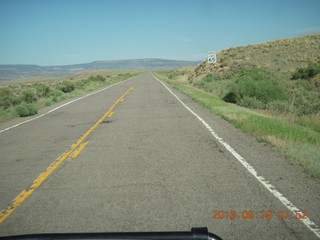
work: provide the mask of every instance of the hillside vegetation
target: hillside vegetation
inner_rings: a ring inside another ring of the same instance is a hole
[[[258,109],[266,109],[280,112],[281,113],[293,113],[298,115],[309,114],[317,114],[320,110],[320,34],[311,34],[294,38],[276,40],[268,42],[223,50],[218,53],[218,62],[214,69],[204,61],[190,73],[188,79],[193,85],[213,93],[228,102],[234,103],[246,107]],[[214,71],[214,79],[213,79],[210,71]]]
[[[158,72],[160,78],[166,80],[174,86],[214,112],[258,139],[272,145],[293,162],[302,165],[313,177],[320,177],[320,34],[316,33],[292,38],[275,40],[264,43],[254,44],[226,49],[217,52],[218,63],[213,66],[204,61],[196,67],[187,69],[177,69],[173,71],[164,71]]]
[[[245,46],[234,47],[217,51],[217,55],[218,63],[214,65],[210,65],[205,61],[204,61],[194,69],[194,71],[190,73],[190,77],[198,79],[212,73],[213,68],[214,66],[214,72],[217,73],[232,71],[243,68],[262,68],[276,72],[283,72],[281,73],[293,72],[296,68],[305,67],[312,62],[320,62],[320,33],[316,33],[290,38],[278,39],[262,43],[252,44]]]
[[[43,78],[39,77],[7,82],[0,85],[0,122],[7,121],[17,117],[24,117],[37,114],[39,109],[46,106],[49,106],[58,102],[84,94],[107,85],[109,85],[122,80],[127,79],[138,74],[138,71],[114,70],[101,70],[97,71],[90,71],[79,74],[66,77],[52,78]]]

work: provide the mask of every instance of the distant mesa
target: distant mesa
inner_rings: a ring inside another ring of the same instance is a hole
[[[80,73],[86,71],[91,70],[114,69],[132,69],[145,70],[168,69],[183,67],[195,66],[202,61],[187,61],[177,60],[155,59],[133,59],[131,60],[124,60],[96,61],[89,63],[69,65],[59,66],[48,66],[28,65],[20,64],[4,65],[0,65],[0,81],[5,81],[12,80],[20,78],[41,76],[44,77],[55,77],[71,75]]]

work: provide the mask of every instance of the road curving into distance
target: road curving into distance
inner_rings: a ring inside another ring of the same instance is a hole
[[[268,148],[195,103],[189,98],[165,85],[148,72],[60,107],[28,122],[22,119],[0,125],[0,215],[0,235],[55,232],[146,231],[184,231],[196,226],[207,226],[210,231],[226,239],[319,239],[320,189],[318,180],[307,178],[301,168],[290,164]],[[290,204],[295,207],[296,213],[291,211]],[[238,161],[237,154],[246,162]],[[259,179],[264,179],[264,185]]]

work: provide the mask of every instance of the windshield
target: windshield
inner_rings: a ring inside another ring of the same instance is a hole
[[[121,0],[71,1],[1,0],[0,8],[0,236],[28,234],[94,233],[107,232],[176,232],[186,239],[183,233],[195,227],[202,227],[224,239],[320,239],[320,161],[320,133],[319,129],[320,93],[320,1],[239,1]]]

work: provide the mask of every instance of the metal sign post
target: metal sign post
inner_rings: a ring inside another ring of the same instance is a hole
[[[208,63],[211,64],[215,64],[217,61],[217,57],[215,52],[209,52],[208,55]],[[214,81],[214,69],[213,67],[212,74],[212,81]]]

